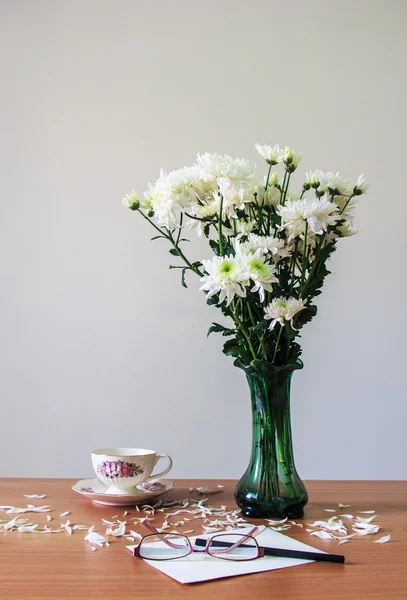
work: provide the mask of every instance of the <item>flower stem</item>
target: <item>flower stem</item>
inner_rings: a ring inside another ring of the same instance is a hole
[[[266,182],[265,186],[264,188],[266,192],[268,188],[269,179],[270,177],[271,167],[272,169],[272,164],[269,165],[269,166]]]
[[[257,358],[253,345],[251,341],[250,336],[239,316],[236,313],[236,309],[232,307],[231,306],[231,310],[234,319],[245,338],[249,347],[251,353],[254,360],[258,359]]]
[[[308,221],[306,220],[305,230],[304,237],[304,246],[303,251],[302,266],[302,270],[300,286],[300,294],[302,298],[303,296],[302,294],[303,290],[303,284],[305,275],[306,265],[307,238],[308,228]]]
[[[278,349],[279,344],[282,333],[283,327],[280,323],[280,331],[279,331],[275,346],[272,362],[273,363],[274,363]]]
[[[222,220],[223,206],[223,202],[224,198],[222,193],[220,196],[221,200],[220,200],[219,221],[219,250],[220,256],[223,256],[223,250],[222,229]]]

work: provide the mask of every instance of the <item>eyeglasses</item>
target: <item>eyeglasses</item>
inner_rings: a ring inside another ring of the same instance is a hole
[[[171,560],[185,557],[193,553],[206,553],[211,556],[222,559],[236,561],[244,561],[253,560],[264,556],[264,549],[260,548],[256,540],[252,535],[258,532],[258,527],[252,528],[247,535],[243,535],[234,533],[230,534],[217,534],[206,540],[206,546],[199,549],[193,548],[188,537],[181,534],[168,533],[168,534],[161,533],[146,520],[143,524],[154,533],[144,536],[141,540],[139,544],[133,551],[133,556],[150,560]]]

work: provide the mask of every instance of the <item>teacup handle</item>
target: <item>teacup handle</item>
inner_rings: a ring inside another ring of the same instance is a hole
[[[164,458],[168,459],[169,463],[169,464],[166,469],[165,469],[161,472],[156,474],[152,474],[144,483],[149,482],[152,480],[158,479],[162,477],[164,475],[169,472],[172,467],[173,463],[171,457],[165,454],[158,454],[156,457],[155,465],[156,465],[160,458]]]

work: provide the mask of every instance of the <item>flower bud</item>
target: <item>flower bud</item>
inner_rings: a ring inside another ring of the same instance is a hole
[[[132,193],[126,195],[123,199],[123,203],[124,205],[132,210],[138,210],[140,207],[140,202],[137,195],[135,191],[130,192]]]
[[[286,167],[286,171],[290,173],[294,172],[296,169],[300,161],[301,157],[301,155],[296,153],[295,151],[286,147],[284,153],[283,161]]]

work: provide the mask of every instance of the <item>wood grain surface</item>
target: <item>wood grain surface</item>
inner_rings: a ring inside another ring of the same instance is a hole
[[[352,600],[407,600],[407,482],[387,481],[307,481],[310,499],[303,524],[331,517],[323,508],[336,508],[339,502],[353,505],[345,511],[353,514],[365,510],[376,510],[378,522],[382,527],[381,535],[391,533],[391,541],[383,545],[372,543],[378,536],[364,536],[339,546],[337,541],[318,539],[297,526],[289,530],[288,535],[329,552],[345,554],[346,564],[312,563],[296,567],[196,584],[182,585],[157,571],[141,560],[133,559],[125,547],[129,542],[121,538],[113,540],[112,545],[93,552],[84,538],[86,532],[39,534],[12,532],[0,533],[0,599],[5,600],[69,599],[74,600],[159,600],[183,598],[187,600],[221,598],[227,600],[257,599],[300,600],[329,599]],[[99,506],[71,490],[74,479],[0,479],[0,505],[25,506],[29,503],[39,506],[45,503],[53,508],[51,525],[57,525],[69,518],[72,522],[95,526],[96,531],[106,533],[102,518],[109,519],[128,510],[127,518],[141,515],[133,508]],[[174,488],[166,497],[180,499],[190,496],[188,487],[225,485],[223,492],[210,497],[210,504],[234,507],[233,495],[234,481],[176,480]],[[27,514],[34,523],[46,523],[45,514]],[[28,500],[23,494],[47,494],[44,500]],[[201,533],[201,521],[194,521],[195,533]],[[63,519],[59,515],[68,510],[72,513]],[[158,515],[153,524],[160,525],[162,517]],[[0,510],[1,520],[10,517]],[[142,525],[135,530],[144,534]],[[183,529],[193,528],[190,522]]]

